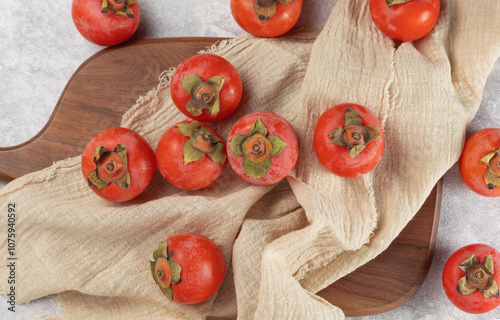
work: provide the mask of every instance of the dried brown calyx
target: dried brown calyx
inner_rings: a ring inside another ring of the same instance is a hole
[[[254,5],[254,9],[259,19],[263,22],[268,21],[271,17],[275,15],[277,8],[277,3],[280,3],[282,5],[287,5],[295,0],[255,0]]]
[[[191,97],[185,105],[187,111],[194,116],[198,116],[202,114],[202,110],[205,109],[209,110],[212,116],[216,116],[220,110],[220,92],[223,86],[225,78],[221,76],[214,76],[210,78],[205,82],[197,75],[190,75],[182,78],[182,87]]]
[[[485,256],[483,263],[480,264],[475,254],[473,254],[462,262],[459,268],[467,274],[458,281],[457,288],[456,287],[457,292],[463,295],[473,294],[476,290],[480,290],[484,297],[489,298],[495,297],[499,299],[499,287],[497,282],[493,279],[494,269],[493,259],[491,255]]]
[[[173,296],[173,292],[171,284],[175,284],[181,281],[180,277],[182,269],[180,265],[175,262],[171,261],[172,254],[167,253],[167,249],[168,245],[166,241],[159,244],[158,249],[153,253],[153,257],[154,261],[150,261],[151,270],[153,278],[156,283],[160,288],[161,291],[170,302]]]
[[[94,151],[94,162],[96,165],[96,169],[90,172],[87,177],[87,181],[90,187],[102,189],[110,183],[114,183],[119,187],[123,189],[129,189],[130,183],[130,176],[127,165],[127,158],[125,145],[117,144],[114,150],[108,150],[102,146],[96,147]]]
[[[372,124],[367,126],[362,126],[362,119],[359,114],[350,108],[346,108],[344,115],[344,128],[336,128],[329,133],[329,138],[332,139],[332,143],[342,146],[346,146],[348,149],[348,154],[352,159],[365,149],[367,144],[381,136],[380,132],[376,126]]]
[[[485,181],[487,185],[490,190],[494,189],[500,186],[500,147],[497,151],[489,153],[480,160],[488,167],[485,176]]]
[[[137,2],[134,0],[103,0],[102,3],[101,13],[113,13],[117,15],[126,17],[133,18],[135,17],[134,12],[130,7],[130,5],[134,4]]]

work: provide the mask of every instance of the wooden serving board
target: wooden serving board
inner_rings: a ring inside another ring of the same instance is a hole
[[[55,161],[81,154],[87,142],[100,131],[110,127],[119,125],[123,114],[142,96],[158,84],[160,74],[171,67],[175,67],[187,58],[208,47],[221,38],[172,38],[139,41],[105,49],[94,55],[81,65],[71,78],[63,92],[48,123],[34,138],[20,145],[7,148],[0,148],[0,179],[9,181],[28,173],[48,167]],[[437,230],[441,197],[441,181],[434,189],[421,209],[386,251],[370,262],[320,292],[318,294],[342,309],[347,316],[361,316],[386,312],[402,305],[412,297],[424,280],[430,267]]]

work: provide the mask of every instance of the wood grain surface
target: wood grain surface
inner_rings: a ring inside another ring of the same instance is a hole
[[[94,55],[81,65],[69,81],[60,98],[48,123],[35,137],[20,145],[6,148],[0,148],[0,179],[9,181],[28,173],[39,170],[51,165],[55,161],[81,154],[87,142],[100,131],[113,126],[118,126],[122,116],[135,101],[158,84],[160,74],[171,67],[175,67],[184,60],[221,39],[213,38],[170,38],[139,41],[104,50]],[[424,280],[430,267],[437,230],[441,197],[441,181],[435,187],[425,203],[413,219],[393,242],[386,251],[370,262],[318,293],[322,297],[341,308],[347,316],[358,316],[382,313],[401,306],[413,296]]]

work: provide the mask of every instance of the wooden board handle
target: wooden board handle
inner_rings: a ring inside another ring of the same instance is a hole
[[[56,161],[81,154],[88,141],[99,132],[107,128],[119,125],[123,114],[132,107],[140,96],[144,95],[158,84],[160,74],[171,67],[175,67],[184,60],[222,39],[218,38],[169,38],[139,41],[105,49],[93,55],[82,64],[71,78],[63,91],[47,124],[35,137],[19,145],[0,149],[0,179],[9,181],[28,173],[43,169]]]

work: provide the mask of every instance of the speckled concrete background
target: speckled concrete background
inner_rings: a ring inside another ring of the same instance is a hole
[[[82,62],[103,48],[86,41],[79,35],[71,20],[71,1],[66,0],[43,1],[35,7],[28,7],[24,1],[9,1],[8,5],[4,5],[0,17],[0,104],[0,147],[12,146],[24,142],[38,133],[47,122],[67,82]],[[455,308],[447,299],[441,286],[441,271],[448,257],[457,249],[467,244],[479,242],[491,245],[500,250],[500,198],[484,198],[471,191],[463,184],[456,164],[444,175],[443,199],[434,259],[429,275],[421,288],[411,300],[402,307],[387,313],[359,319],[500,319],[500,308],[484,315],[468,315]],[[199,36],[214,37],[236,37],[246,35],[232,19],[228,0],[191,0],[187,1],[141,1],[141,24],[132,39]],[[467,132],[467,137],[478,130],[488,127],[500,127],[500,59],[488,79],[479,111]],[[0,297],[0,319],[33,319],[43,315],[64,315],[55,296],[46,297],[27,305],[18,305],[16,314],[8,313],[4,295]],[[307,0],[298,25],[321,28],[326,21],[336,1],[320,0]],[[7,183],[0,180],[0,188]]]

